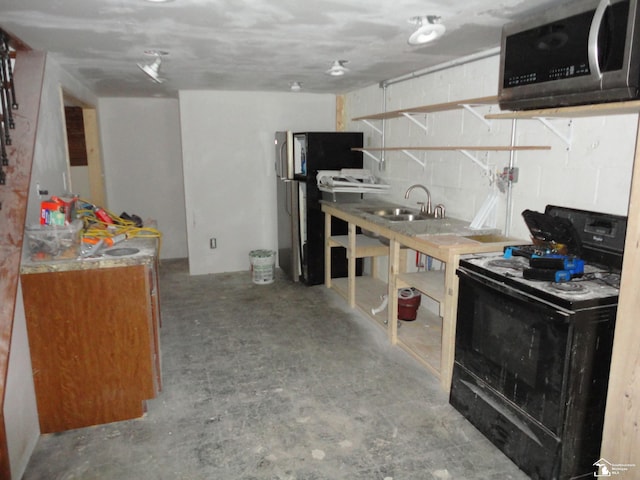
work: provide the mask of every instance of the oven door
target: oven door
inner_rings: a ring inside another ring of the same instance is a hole
[[[566,312],[500,283],[464,270],[458,270],[459,280],[459,301],[456,334],[455,364],[479,379],[501,397],[506,399],[555,435],[560,435],[563,424],[565,367],[569,362],[571,331],[570,312]]]

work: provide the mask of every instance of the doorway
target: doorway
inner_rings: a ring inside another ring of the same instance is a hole
[[[64,124],[67,140],[67,151],[71,189],[74,194],[78,194],[81,198],[95,205],[106,207],[106,202],[104,184],[104,178],[100,148],[97,114],[95,107],[79,100],[63,91],[62,93],[64,110]]]

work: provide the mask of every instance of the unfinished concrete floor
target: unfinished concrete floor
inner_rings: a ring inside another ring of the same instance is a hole
[[[271,285],[254,285],[248,272],[190,277],[186,260],[170,260],[161,263],[162,345],[164,389],[157,398],[148,402],[148,412],[144,418],[41,436],[23,479],[187,480],[320,479],[406,480],[427,479],[524,479],[528,478],[450,406],[436,379],[405,353],[389,345],[383,331],[361,315],[348,309],[344,300],[323,286],[307,287],[279,278]]]

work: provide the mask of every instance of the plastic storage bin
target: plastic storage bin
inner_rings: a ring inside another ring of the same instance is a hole
[[[26,246],[25,251],[28,258],[32,261],[68,260],[77,258],[81,252],[81,232],[83,225],[82,220],[74,220],[70,225],[27,225],[25,229],[25,234]]]

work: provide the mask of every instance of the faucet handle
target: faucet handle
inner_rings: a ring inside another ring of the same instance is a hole
[[[445,218],[445,206],[442,204],[437,204],[434,209],[434,214],[435,218]]]
[[[427,213],[427,208],[426,210],[425,202],[416,202],[417,205],[420,205],[420,213]]]

